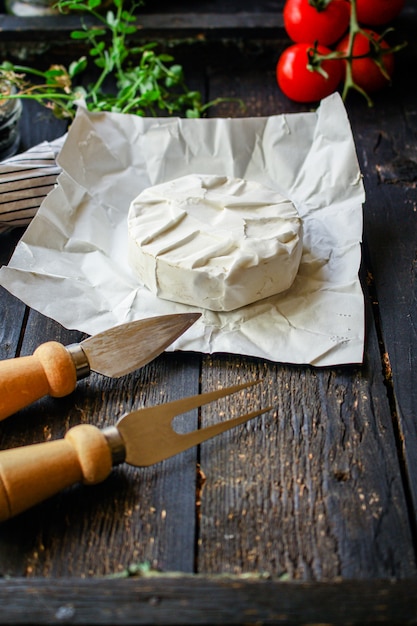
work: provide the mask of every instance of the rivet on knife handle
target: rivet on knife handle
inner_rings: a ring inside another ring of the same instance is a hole
[[[77,380],[76,370],[72,357],[63,345],[57,342],[47,342],[38,347],[32,355],[13,359],[9,359],[0,362],[0,419],[7,417],[25,406],[46,395],[61,397],[71,393],[75,388]]]

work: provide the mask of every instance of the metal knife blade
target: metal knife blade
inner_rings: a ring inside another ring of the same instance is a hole
[[[249,420],[271,409],[271,407],[262,408],[209,426],[185,433],[178,433],[173,426],[173,420],[177,415],[188,412],[201,406],[232,394],[245,390],[251,386],[259,384],[260,381],[252,381],[225,388],[219,389],[199,395],[191,396],[154,406],[146,407],[122,416],[115,425],[107,428],[103,431],[108,440],[112,451],[114,464],[125,462],[133,466],[144,467],[159,462],[183,451]]]
[[[66,346],[76,364],[79,379],[89,373],[84,373],[85,368],[110,377],[117,378],[125,375],[145,365],[161,353],[190,327],[202,315],[199,313],[188,313],[184,314],[174,314],[143,319],[119,325],[90,337],[77,344]],[[78,353],[81,348],[82,353]]]

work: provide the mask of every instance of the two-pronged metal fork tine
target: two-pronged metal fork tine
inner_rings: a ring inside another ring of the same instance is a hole
[[[246,422],[256,417],[269,410],[272,407],[268,407],[255,411],[211,425],[201,429],[195,430],[191,432],[182,434],[175,431],[170,426],[170,455],[179,453],[189,448],[199,444],[211,438]]]
[[[116,426],[123,440],[125,451],[125,461],[133,465],[142,466],[151,465],[186,450],[268,411],[271,407],[262,408],[237,417],[226,420],[204,428],[185,433],[177,433],[171,424],[176,416],[242,390],[259,383],[259,381],[254,381],[182,399],[151,407],[143,408],[120,419]]]

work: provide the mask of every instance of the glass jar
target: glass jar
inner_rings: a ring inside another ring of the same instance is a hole
[[[53,15],[59,14],[58,10],[54,5],[56,4],[56,0],[6,0],[6,11],[10,14],[22,17]]]
[[[7,13],[18,16],[23,17],[54,15],[61,15],[60,11],[56,5],[56,0],[5,0],[5,4]],[[101,13],[113,4],[113,0],[104,0],[96,10]]]

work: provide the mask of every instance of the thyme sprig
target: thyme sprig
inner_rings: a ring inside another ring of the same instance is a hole
[[[52,65],[44,71],[6,61],[0,64],[0,77],[8,81],[15,87],[15,94],[0,97],[30,99],[51,109],[57,118],[73,119],[78,103],[82,99],[90,111],[107,111],[140,115],[175,115],[195,118],[203,116],[210,107],[225,101],[238,101],[234,98],[218,98],[204,104],[201,92],[189,89],[185,79],[183,67],[169,54],[157,51],[157,42],[149,42],[142,45],[132,45],[131,39],[138,29],[135,14],[142,1],[114,0],[110,8],[103,12],[107,0],[58,0],[57,7],[61,13],[74,12],[87,15],[95,19],[94,27],[81,20],[81,28],[71,32],[71,39],[87,43],[88,54],[70,63],[68,67],[61,65]],[[99,71],[97,78],[85,87],[76,83],[88,68],[90,60]]]

